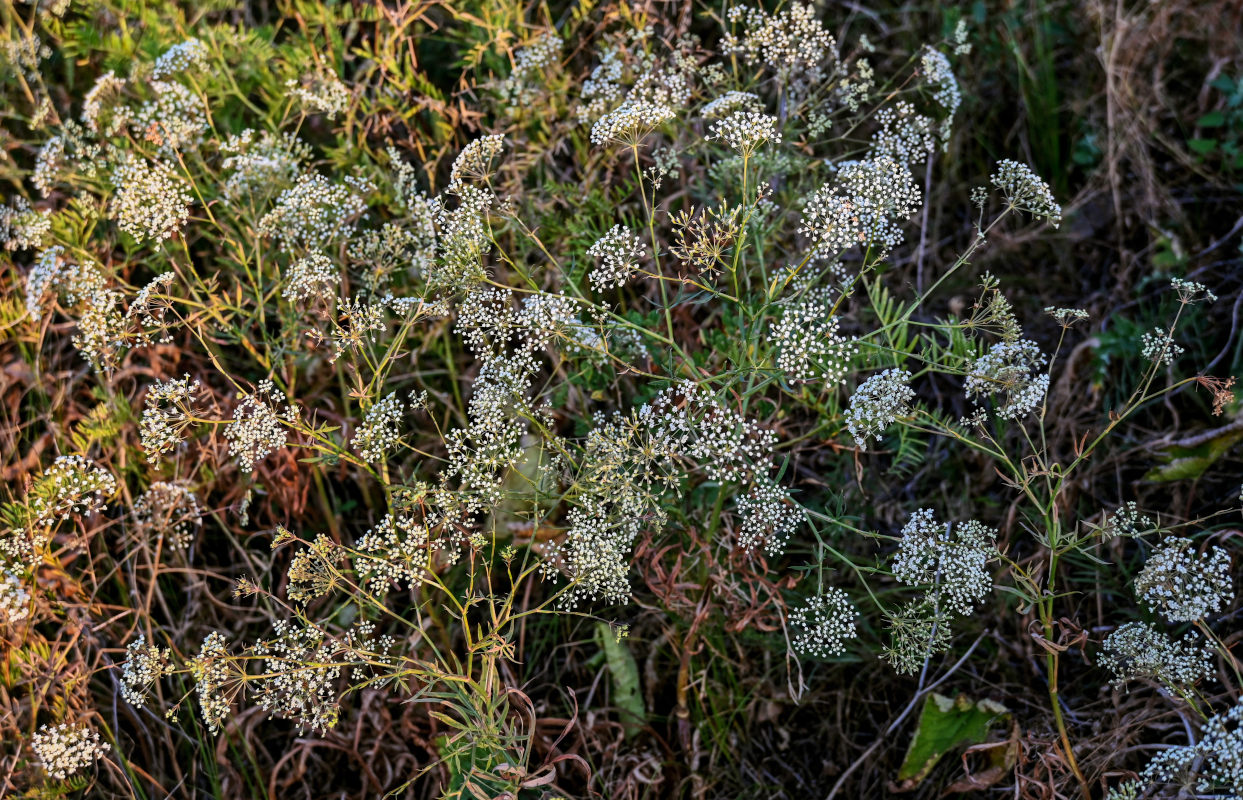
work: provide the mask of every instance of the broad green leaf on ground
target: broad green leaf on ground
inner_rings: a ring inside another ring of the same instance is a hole
[[[1192,446],[1175,445],[1167,450],[1164,455],[1164,462],[1150,470],[1145,476],[1145,480],[1155,482],[1168,482],[1198,478],[1206,471],[1223,455],[1243,439],[1243,419],[1235,422],[1216,431],[1197,437],[1198,441]]]
[[[988,740],[991,728],[1008,718],[1008,709],[996,702],[987,699],[975,701],[965,695],[952,698],[933,692],[925,701],[914,737],[898,773],[898,791],[911,790],[926,777],[943,756],[961,747],[980,744]]]

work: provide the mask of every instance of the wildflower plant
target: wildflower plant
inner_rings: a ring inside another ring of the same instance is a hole
[[[558,781],[564,756],[530,764],[544,741],[514,679],[531,626],[625,617],[639,575],[651,585],[653,555],[703,544],[692,569],[716,576],[704,599],[767,595],[765,617],[739,617],[790,659],[856,659],[873,644],[899,672],[926,675],[956,643],[955,630],[1000,587],[1029,619],[1065,760],[1082,781],[1058,693],[1063,560],[1113,544],[1141,545],[1157,526],[1127,505],[1095,526],[1069,512],[1073,476],[1125,418],[1195,379],[1157,380],[1177,366],[1175,336],[1185,307],[1213,299],[1207,287],[1179,279],[1177,316],[1144,349],[1148,365],[1126,402],[1068,460],[1050,448],[1046,422],[1063,340],[1051,348],[1027,337],[991,275],[967,317],[939,316],[949,288],[1006,218],[1020,214],[1058,226],[1063,209],[1029,166],[1002,160],[976,204],[974,235],[928,286],[912,291],[890,272],[926,202],[923,174],[951,151],[963,94],[951,57],[966,37],[917,47],[892,75],[880,73],[863,48],[839,43],[813,4],[788,3],[775,12],[736,4],[715,18],[724,29],[705,42],[631,9],[592,36],[581,19],[505,32],[509,58],[477,61],[497,71],[450,105],[420,79],[400,82],[387,72],[408,59],[395,42],[419,39],[382,14],[364,68],[349,50],[217,24],[153,52],[129,71],[101,72],[76,115],[61,108],[30,149],[29,190],[0,209],[0,241],[14,264],[24,340],[48,347],[65,329],[102,412],[61,426],[30,459],[49,466],[5,512],[0,609],[8,625],[56,618],[39,570],[68,574],[75,547],[113,561],[117,597],[136,606],[101,625],[116,693],[131,707],[229,739],[266,717],[332,741],[384,702],[442,726],[427,740],[454,796],[515,796]],[[1198,630],[1182,640],[1137,622],[1111,635],[1102,658],[1119,682],[1149,679],[1192,697],[1209,658],[1229,655],[1208,623],[1233,597],[1228,554],[1179,537],[1160,543],[1133,587],[1152,610]],[[981,456],[1001,475],[1014,511],[919,508],[887,532],[865,530],[817,473],[934,437]],[[65,779],[110,753],[91,730],[63,723],[31,740],[48,776]],[[237,625],[182,624],[176,581],[202,567],[195,604],[238,611]],[[555,94],[548,118],[532,122],[527,106]],[[130,581],[146,573],[151,589],[138,608]],[[419,87],[419,111],[392,93]],[[1061,337],[1081,315],[1058,308]],[[825,461],[804,458],[806,442],[823,444]],[[841,537],[876,550],[861,560]],[[37,76],[38,50],[21,60]]]

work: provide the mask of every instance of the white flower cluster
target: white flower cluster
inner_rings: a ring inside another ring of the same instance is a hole
[[[758,8],[732,7],[728,13],[729,22],[736,24],[741,23],[743,30],[741,38],[731,34],[726,34],[724,46],[727,52],[740,54],[749,65],[766,67],[778,77],[779,81],[797,94],[801,94],[820,82],[839,66],[836,40],[816,17],[814,5],[794,2],[777,14],[770,15]]]
[[[140,422],[140,441],[149,461],[155,466],[159,466],[162,456],[176,448],[184,439],[186,431],[194,424],[192,420],[196,413],[193,405],[195,397],[202,388],[198,379],[191,381],[189,374],[180,378],[154,383],[147,390],[144,409]]]
[[[898,101],[878,109],[875,115],[877,129],[872,136],[869,157],[887,156],[901,163],[908,164],[922,163],[936,147],[936,140],[932,131],[934,121],[925,115],[918,113],[913,105],[906,101]]]
[[[311,148],[290,132],[276,134],[269,131],[258,132],[253,129],[247,129],[238,134],[232,134],[221,146],[221,152],[227,154],[220,165],[228,175],[224,184],[224,193],[230,198],[237,201],[268,196],[293,184],[302,173],[311,155]]]
[[[127,320],[139,322],[140,328],[137,334],[142,344],[157,340],[154,334],[159,333],[158,342],[167,343],[171,341],[170,324],[167,315],[171,305],[167,297],[163,296],[177,278],[176,272],[170,271],[158,275],[153,278],[139,290],[126,313]]]
[[[274,208],[259,221],[258,230],[277,239],[282,250],[289,250],[298,247],[310,250],[323,249],[336,240],[351,237],[355,230],[354,222],[366,209],[364,195],[373,188],[364,180],[346,176],[344,183],[332,183],[321,174],[312,172],[301,175],[293,186],[281,192]]]
[[[1137,505],[1134,501],[1128,501],[1116,509],[1113,514],[1107,516],[1105,523],[1101,529],[1101,533],[1105,538],[1126,537],[1134,537],[1155,528],[1155,524],[1152,519],[1140,512]]]
[[[156,144],[164,155],[171,157],[176,153],[198,145],[208,127],[206,109],[200,97],[181,83],[156,81],[150,84],[155,93],[155,97],[138,108],[129,121],[131,131],[134,135]]]
[[[297,723],[299,731],[312,730],[324,733],[336,724],[339,713],[336,686],[341,670],[336,645],[316,627],[295,627],[286,620],[279,619],[274,622],[274,639],[258,642],[255,647],[256,654],[265,657],[263,675],[258,681],[255,692],[259,706],[269,712],[269,718],[279,716]]]
[[[1148,623],[1134,622],[1122,625],[1105,639],[1100,662],[1115,675],[1114,688],[1125,686],[1129,681],[1143,679],[1155,680],[1172,690],[1181,690],[1211,675],[1213,651],[1202,638],[1190,633],[1177,642]]]
[[[1051,315],[1062,327],[1068,327],[1081,320],[1085,320],[1090,318],[1090,314],[1085,310],[1077,308],[1059,307],[1049,306],[1044,309],[1044,313]]]
[[[881,156],[870,160],[847,162],[841,166],[837,179],[812,193],[805,202],[799,233],[809,236],[818,255],[824,258],[831,258],[854,246],[875,250],[875,257],[882,257],[903,240],[900,223],[908,219],[920,205],[921,194],[908,167],[888,156]]]
[[[53,463],[39,478],[28,501],[34,524],[41,524],[57,520],[64,521],[74,515],[89,516],[106,509],[106,500],[117,492],[117,483],[114,476],[85,457],[74,455],[58,456]]]
[[[193,541],[196,530],[202,526],[203,510],[196,495],[182,483],[154,482],[133,504],[132,512],[138,537],[145,540],[159,538],[163,539],[167,547],[175,551],[188,549]]]
[[[776,365],[791,381],[822,380],[827,386],[836,386],[845,379],[852,358],[858,349],[853,337],[849,339],[839,334],[840,321],[830,313],[831,304],[825,292],[809,291],[793,302],[785,303],[780,319],[772,323],[770,335],[777,352]]]
[[[117,219],[119,228],[141,242],[148,239],[159,240],[172,237],[188,220],[192,200],[186,182],[164,161],[149,161],[128,153],[113,171],[110,179],[115,190],[110,207],[112,215]]]
[[[376,665],[389,666],[393,662],[387,651],[395,643],[391,636],[374,637],[374,623],[360,623],[339,639],[327,635],[321,628],[307,624],[296,626],[283,619],[274,622],[274,638],[255,643],[254,654],[264,659],[263,673],[255,679],[259,706],[269,712],[269,718],[279,716],[295,723],[301,733],[310,730],[323,733],[335,726],[339,715],[338,682],[346,670],[353,681],[365,681]]]
[[[721,141],[740,155],[749,158],[762,143],[769,142],[779,144],[782,138],[776,117],[749,110],[738,110],[711,125],[708,139]]]
[[[212,632],[204,638],[198,655],[189,662],[190,671],[196,683],[196,693],[199,699],[201,716],[210,733],[218,734],[231,711],[230,699],[236,690],[235,684],[238,676],[232,662],[224,636],[218,632]]]
[[[292,558],[288,569],[286,593],[290,600],[303,605],[328,594],[339,584],[339,564],[346,553],[343,548],[325,534],[319,534],[309,546],[299,549]],[[278,536],[291,535],[281,527],[278,531]]]
[[[74,169],[90,179],[96,177],[100,165],[108,162],[103,157],[103,149],[86,128],[71,119],[64,119],[59,134],[48,139],[38,152],[31,182],[43,197],[47,198],[58,180]]]
[[[1062,219],[1062,209],[1054,200],[1050,186],[1027,165],[1007,159],[999,162],[991,178],[993,185],[1000,189],[1007,202],[1011,207],[1029,214],[1036,219],[1045,219],[1055,228],[1059,226]]]
[[[929,598],[934,606],[965,615],[971,613],[975,603],[983,599],[992,587],[992,580],[986,568],[988,563],[996,557],[995,531],[974,520],[954,525],[936,522],[931,509],[921,509],[913,513],[903,529],[898,552],[894,555],[892,567],[895,578],[906,585],[927,586]]]
[[[822,658],[845,653],[845,643],[856,636],[856,611],[843,590],[831,586],[821,594],[809,599],[807,603],[791,612],[789,619],[791,624],[798,632],[793,641],[794,648],[804,654]]]
[[[1191,539],[1175,537],[1167,540],[1149,558],[1135,580],[1135,589],[1138,596],[1172,622],[1194,622],[1218,611],[1233,598],[1229,554],[1219,546],[1203,553],[1196,553]]]
[[[86,769],[110,750],[110,746],[100,740],[99,732],[93,729],[65,724],[54,725],[44,725],[32,736],[32,747],[46,773],[53,778],[64,780]]]
[[[351,445],[366,462],[377,462],[384,460],[389,452],[398,443],[400,436],[399,427],[403,413],[403,404],[395,391],[374,404],[367,412],[363,422],[356,431],[351,441]]]
[[[0,624],[7,625],[13,625],[29,617],[31,596],[25,584],[18,575],[5,569],[2,573],[2,580],[0,580]]]
[[[92,294],[83,305],[78,321],[76,333],[72,337],[73,344],[96,370],[109,372],[116,366],[120,349],[129,341],[131,332],[129,322],[123,308],[123,296],[118,290],[106,289]]]
[[[618,104],[626,92],[621,83],[625,67],[622,58],[622,47],[611,47],[600,54],[600,62],[583,82],[580,93],[581,101],[575,110],[578,123],[584,125],[597,119]]]
[[[1187,304],[1202,301],[1214,302],[1219,298],[1203,284],[1175,277],[1170,280],[1172,286],[1178,294],[1182,303]]]
[[[489,215],[496,198],[491,191],[471,185],[461,185],[453,189],[458,201],[455,209],[449,210],[442,202],[436,206],[435,222],[438,257],[427,275],[429,291],[454,294],[466,291],[482,282],[486,277],[482,261],[490,246]]]
[[[39,320],[47,309],[48,296],[55,290],[65,303],[72,306],[85,302],[91,297],[105,288],[107,281],[98,264],[88,260],[77,264],[64,258],[64,248],[58,245],[41,252],[32,265],[27,277],[25,292],[25,308],[33,320]]]
[[[110,371],[116,364],[122,346],[167,341],[166,301],[155,294],[157,290],[166,287],[174,277],[171,272],[155,278],[139,293],[126,312],[124,308],[124,296],[119,290],[108,288],[108,280],[99,265],[89,260],[73,263],[64,258],[64,247],[55,246],[39,254],[27,277],[25,299],[27,311],[35,321],[41,318],[53,293],[77,314],[77,329],[71,341],[97,370]]]
[[[1049,377],[1048,373],[1032,374],[1047,363],[1047,358],[1031,340],[1002,341],[992,346],[989,352],[977,358],[968,370],[964,386],[966,393],[978,406],[982,397],[998,397],[997,415],[1004,419],[1016,420],[1031,412],[1040,404],[1048,389]]]
[[[626,226],[618,224],[614,226],[587,250],[587,256],[603,261],[588,275],[592,286],[597,292],[623,286],[638,269],[645,252],[641,239]]]
[[[172,654],[170,649],[147,643],[145,635],[141,634],[126,647],[126,656],[121,675],[121,694],[124,700],[137,708],[144,707],[151,690],[160,678],[173,672]]]
[[[113,70],[100,75],[84,97],[80,119],[87,129],[94,133],[102,133],[106,136],[114,135],[131,120],[129,110],[121,106],[111,108],[113,112],[109,124],[101,128],[101,121],[105,112],[112,106],[112,101],[119,99],[127,83],[126,79],[118,78]]]
[[[881,434],[900,417],[910,413],[915,394],[909,385],[912,375],[906,370],[891,368],[868,378],[859,386],[851,397],[848,410],[845,416],[848,429],[861,450],[866,450],[869,438],[882,439]]]
[[[358,540],[355,567],[364,578],[369,592],[383,598],[394,585],[412,587],[420,581],[428,566],[428,548],[430,536],[427,526],[419,524],[410,516],[386,514],[384,518]]]
[[[244,395],[235,409],[233,422],[228,425],[224,434],[229,443],[229,453],[238,459],[239,467],[244,474],[252,472],[256,464],[272,452],[284,447],[288,436],[283,426],[295,424],[297,417],[296,410],[290,405],[280,406],[285,403],[285,395],[268,378],[259,382],[254,393]]]
[[[708,119],[720,118],[739,110],[744,111],[757,112],[763,107],[759,96],[751,92],[735,91],[727,91],[706,104],[702,109],[702,115]]]
[[[350,260],[364,267],[363,281],[368,292],[376,294],[390,285],[394,276],[400,274],[427,274],[435,268],[435,233],[433,228],[429,232],[409,228],[393,223],[386,223],[379,229],[367,229],[354,238],[347,247],[347,254]],[[424,220],[414,218],[415,224],[421,226]]]
[[[933,86],[933,99],[947,113],[941,127],[941,138],[944,146],[948,148],[948,140],[952,131],[954,118],[962,100],[960,88],[948,59],[945,55],[931,46],[926,45],[921,55],[921,70],[925,82]]]
[[[758,423],[723,405],[705,388],[696,384],[686,383],[664,392],[650,405],[657,416],[654,421],[656,429],[661,435],[669,438],[681,434],[687,435],[683,456],[699,466],[711,480],[751,482],[759,475],[766,475],[771,468],[773,451],[777,441],[775,434]]]
[[[588,357],[600,362],[610,350],[609,342],[616,342],[613,352],[621,358],[631,352],[635,343],[626,335],[631,329],[611,329],[606,326],[587,323],[580,318],[585,305],[584,301],[561,294],[526,294],[514,320],[526,342],[533,350],[545,348],[555,343],[564,352]],[[641,348],[641,341],[636,344]]]
[[[1243,800],[1243,701],[1228,710],[1212,717],[1204,724],[1200,741],[1164,750],[1154,757],[1140,774],[1139,780],[1128,781],[1110,791],[1105,800],[1134,800],[1145,787],[1156,788],[1172,784],[1193,789],[1197,796],[1220,798],[1224,800]]]
[[[451,430],[445,436],[449,465],[444,477],[460,476],[464,490],[471,492],[472,507],[494,505],[502,499],[502,473],[516,465],[523,457],[521,439],[527,428],[527,419],[535,414],[526,401],[539,365],[527,350],[511,356],[498,354],[484,362],[475,381],[473,394],[468,404],[469,425],[465,428]]]
[[[1168,366],[1173,364],[1174,360],[1184,352],[1184,348],[1175,343],[1170,332],[1156,327],[1153,331],[1144,333],[1141,338],[1142,346],[1141,354],[1143,358],[1155,364]]]
[[[674,108],[667,104],[640,99],[629,99],[611,111],[603,115],[593,126],[590,137],[593,144],[601,146],[611,143],[615,143],[630,147],[635,146],[645,137],[661,125],[676,116]]]
[[[38,211],[32,208],[28,200],[23,197],[18,196],[8,204],[0,207],[0,244],[8,251],[42,248],[45,237],[51,229],[51,215],[49,210]]]
[[[15,32],[0,42],[0,63],[4,63],[6,70],[11,69],[16,74],[22,74],[27,81],[34,82],[39,78],[39,62],[51,56],[53,52],[49,46],[43,43],[38,35],[31,33],[23,35]]]
[[[738,547],[748,553],[754,552],[762,543],[770,555],[779,555],[802,521],[802,512],[791,500],[789,493],[777,483],[767,480],[757,480],[746,493],[737,498],[737,508],[743,519],[737,535]]]
[[[504,136],[497,134],[480,136],[466,145],[453,162],[450,175],[450,187],[454,188],[464,183],[475,181],[486,183],[490,180],[492,174],[491,163],[504,149]]]
[[[514,55],[512,70],[505,80],[501,82],[499,89],[507,109],[511,111],[530,106],[546,87],[547,71],[555,65],[560,57],[562,45],[562,41],[556,30],[549,30],[540,35],[528,45],[517,50]]]
[[[209,53],[206,46],[197,38],[190,38],[185,41],[172,46],[161,55],[153,64],[151,75],[153,79],[159,80],[177,74],[193,70],[206,69]]]
[[[338,309],[338,322],[333,326],[332,333],[333,352],[329,360],[333,364],[346,352],[358,353],[365,352],[369,344],[374,345],[377,341],[377,334],[387,331],[384,300],[362,300],[355,298],[347,298]]]
[[[666,518],[660,502],[666,493],[677,493],[689,469],[698,469],[712,481],[741,483],[744,497],[737,502],[743,520],[738,533],[738,546],[750,552],[763,541],[770,553],[778,553],[798,522],[799,513],[785,492],[769,486],[775,435],[719,402],[707,389],[690,382],[665,389],[651,402],[627,414],[597,415],[595,428],[588,434],[577,482],[582,492],[567,517],[569,527],[563,547],[546,550],[546,577],[554,576],[560,567],[572,580],[572,589],[562,603],[571,608],[582,598],[600,598],[619,603],[628,596],[628,554],[641,529],[660,529]]]
[[[350,99],[349,91],[336,75],[324,72],[312,76],[304,82],[292,77],[285,83],[289,97],[299,102],[304,108],[313,113],[322,113],[332,119],[348,110]]]
[[[341,272],[323,252],[315,252],[293,261],[285,278],[282,296],[292,303],[301,303],[313,299],[330,304],[336,297]]]

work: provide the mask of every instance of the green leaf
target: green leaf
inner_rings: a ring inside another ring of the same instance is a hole
[[[1200,117],[1196,124],[1200,127],[1209,128],[1222,127],[1225,123],[1225,117],[1221,111],[1215,110]]]
[[[1194,152],[1201,155],[1205,155],[1215,150],[1218,144],[1217,139],[1190,139],[1187,146]]]
[[[1220,75],[1211,82],[1210,86],[1226,93],[1233,93],[1235,90],[1235,82],[1229,75]]]
[[[622,713],[626,739],[632,737],[646,722],[646,712],[644,702],[640,689],[638,666],[632,654],[623,642],[619,640],[612,627],[605,622],[597,622],[595,630],[595,636],[605,654],[606,659],[612,678],[613,689],[612,694],[613,703]]]
[[[932,692],[925,701],[916,731],[897,776],[904,789],[910,789],[923,780],[944,755],[961,747],[983,743],[988,739],[990,728],[1008,717],[1008,709],[992,700],[973,701],[964,694],[951,698]]]
[[[1173,447],[1164,453],[1164,462],[1150,470],[1144,477],[1145,480],[1155,482],[1170,482],[1197,478],[1204,474],[1210,467],[1243,438],[1243,424],[1236,422],[1221,429],[1206,440],[1193,447]]]

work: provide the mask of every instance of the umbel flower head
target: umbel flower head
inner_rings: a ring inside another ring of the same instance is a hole
[[[852,357],[858,349],[854,341],[839,334],[840,323],[837,317],[831,315],[831,304],[825,292],[811,292],[804,293],[799,299],[785,303],[781,318],[771,324],[771,336],[777,352],[776,365],[792,381],[822,380],[829,385],[836,385],[844,381]]]
[[[1191,685],[1211,674],[1213,652],[1202,638],[1193,633],[1176,641],[1145,622],[1131,622],[1120,627],[1104,640],[1100,662],[1114,674],[1113,686],[1121,687],[1134,680],[1145,679],[1158,681],[1169,688],[1177,690]]]
[[[742,35],[727,34],[724,46],[730,52],[739,54],[749,65],[765,67],[777,76],[778,80],[797,95],[820,83],[824,77],[839,66],[836,41],[816,16],[813,4],[795,2],[772,16],[759,8],[732,7],[728,13],[729,22],[741,25]]]
[[[599,119],[593,126],[590,137],[593,144],[600,146],[613,143],[629,146],[635,146],[658,127],[675,116],[675,110],[668,104],[641,99],[626,100],[625,102]]]
[[[110,745],[100,741],[99,732],[81,725],[60,724],[42,726],[32,737],[32,747],[44,770],[51,777],[64,780],[84,770],[110,750]]]
[[[1193,622],[1218,611],[1233,598],[1229,555],[1219,546],[1202,553],[1196,552],[1194,544],[1189,538],[1174,537],[1166,540],[1148,560],[1135,581],[1135,589],[1138,596],[1172,622]]]
[[[744,157],[750,157],[760,145],[766,142],[781,143],[781,138],[776,117],[749,110],[738,110],[711,125],[708,139],[720,141]]]
[[[254,393],[244,395],[235,410],[233,422],[228,425],[224,435],[229,441],[229,453],[238,459],[240,470],[245,473],[253,471],[255,465],[269,454],[285,445],[287,435],[283,425],[292,424],[296,419],[296,410],[290,405],[285,405],[285,395],[270,380],[266,379],[259,382]]]
[[[140,708],[145,705],[151,689],[162,676],[172,673],[173,669],[171,650],[152,644],[148,644],[145,635],[141,634],[127,646],[126,659],[122,669],[121,686],[122,697],[133,706]]]
[[[141,242],[148,239],[159,240],[173,236],[187,221],[192,200],[185,181],[164,161],[149,161],[127,153],[124,159],[114,170],[110,178],[115,189],[111,204],[111,211],[120,229]]]
[[[364,460],[371,462],[381,461],[396,444],[399,438],[398,427],[402,419],[403,405],[396,392],[392,392],[369,409],[362,424],[355,433],[350,444]]]
[[[961,614],[970,614],[975,603],[982,599],[992,587],[992,580],[986,568],[989,561],[996,557],[995,531],[975,521],[956,524],[943,524],[934,520],[932,509],[920,509],[914,513],[903,528],[898,552],[894,555],[892,567],[895,578],[907,585],[928,586],[928,596],[934,606]]]
[[[1053,198],[1050,186],[1026,165],[1007,159],[999,162],[991,178],[993,185],[1000,189],[1003,196],[1011,207],[1027,213],[1036,219],[1045,219],[1055,228],[1059,226],[1062,218],[1062,209]]]
[[[859,386],[851,397],[846,417],[848,429],[861,450],[866,450],[869,438],[881,439],[881,434],[900,417],[910,413],[910,406],[916,395],[909,385],[912,375],[906,370],[894,368],[869,377]]]
[[[805,604],[790,614],[790,623],[798,633],[793,642],[795,649],[804,654],[817,657],[825,657],[839,655],[845,651],[845,643],[856,636],[855,620],[857,613],[845,592],[837,587],[830,587],[821,594],[808,600]]]
[[[1154,757],[1140,774],[1140,779],[1126,782],[1110,791],[1106,800],[1134,800],[1144,790],[1162,788],[1173,784],[1193,790],[1200,797],[1210,796],[1238,800],[1243,782],[1243,702],[1239,702],[1231,708],[1208,719],[1202,727],[1200,741],[1187,745],[1170,747]],[[1146,793],[1142,796],[1163,797],[1168,795]]]
[[[154,543],[157,537],[163,539],[165,547],[172,550],[186,550],[192,542],[195,532],[202,524],[203,511],[195,494],[181,483],[156,482],[135,501],[132,511],[136,529],[140,538]]]
[[[1048,390],[1049,378],[1048,373],[1036,373],[1048,360],[1033,341],[1026,340],[998,342],[969,368],[964,386],[967,393],[978,406],[982,397],[998,398],[997,414],[1004,419],[1017,419],[1029,413],[1039,405]]]
[[[900,224],[909,218],[920,205],[920,192],[908,167],[886,154],[868,160],[848,162],[841,166],[836,180],[821,187],[806,199],[801,223],[798,231],[811,239],[817,256],[832,258],[855,246],[873,251],[873,257],[881,258],[904,239]]]
[[[641,239],[626,226],[618,224],[614,226],[587,250],[587,255],[600,261],[599,265],[588,274],[592,287],[598,292],[610,288],[618,288],[624,285],[637,270],[644,255],[644,250]]]
[[[192,419],[197,414],[193,403],[202,386],[198,380],[192,380],[188,374],[180,378],[155,383],[148,387],[144,402],[145,406],[140,423],[141,445],[151,463],[157,467],[163,456],[172,451],[184,440],[186,431],[193,425]]]

